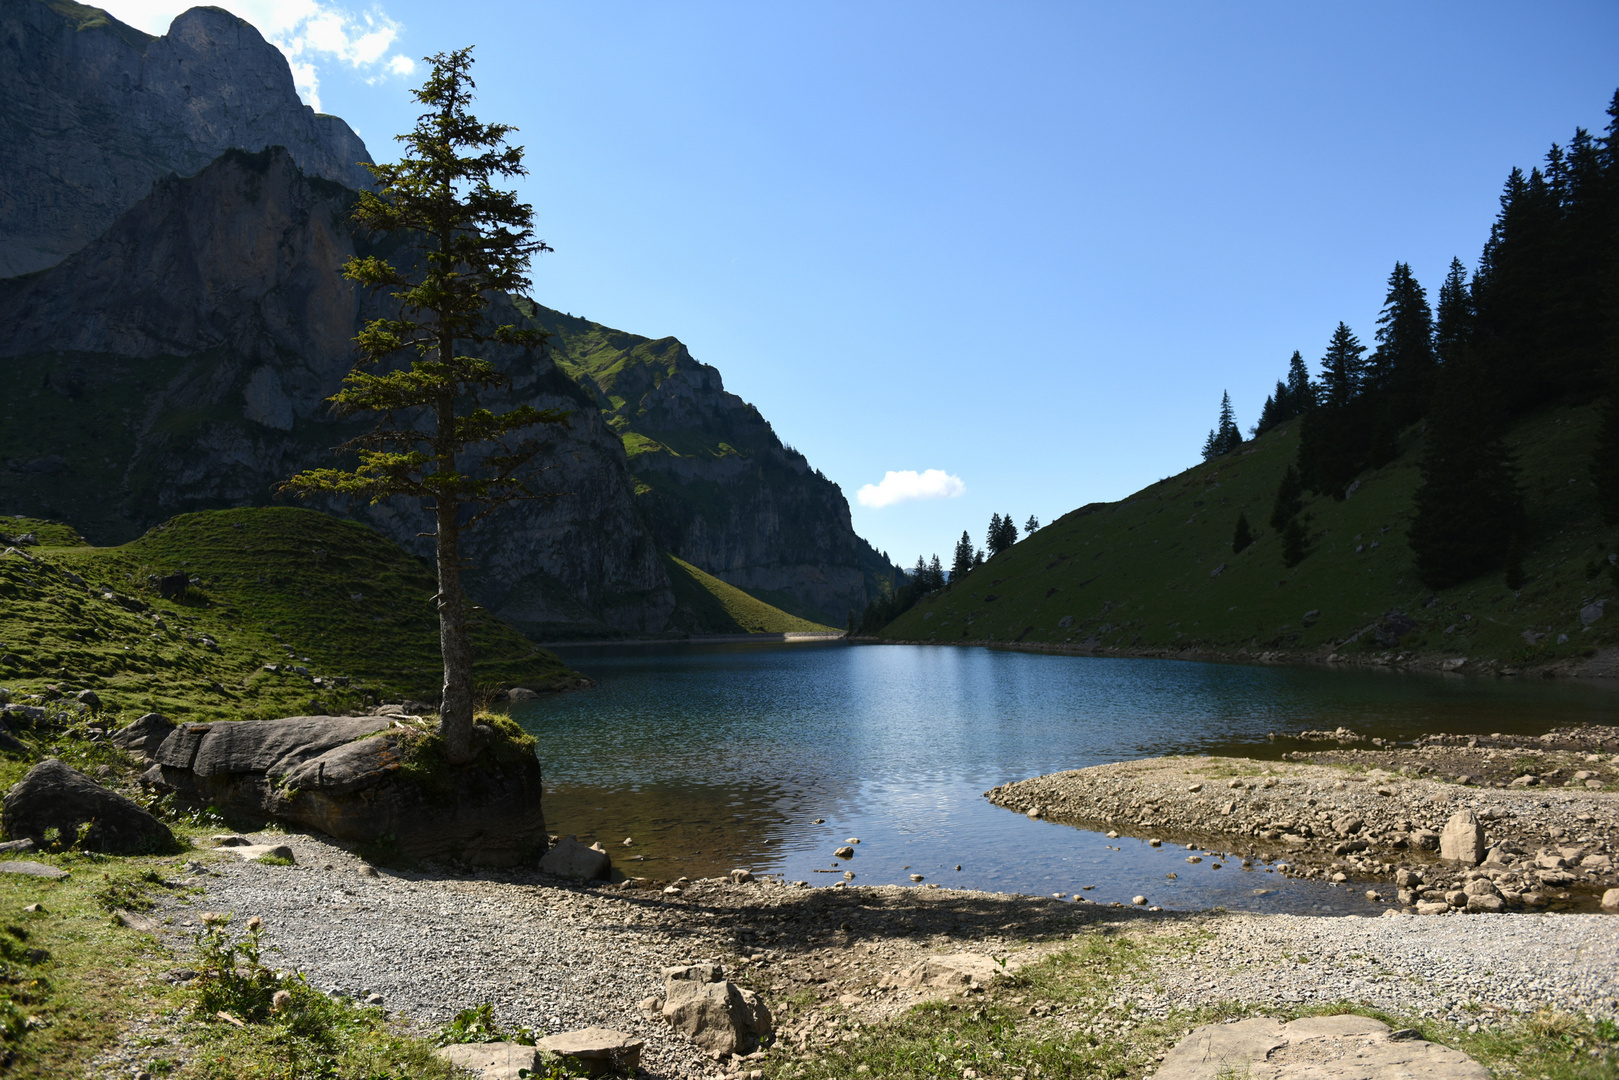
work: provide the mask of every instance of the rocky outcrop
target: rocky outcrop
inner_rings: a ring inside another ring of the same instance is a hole
[[[351,190],[303,174],[287,150],[231,151],[193,178],[165,180],[96,241],[49,271],[0,283],[0,397],[32,396],[28,454],[59,457],[63,467],[49,473],[0,466],[0,506],[25,507],[77,522],[97,542],[120,542],[180,512],[269,503],[276,484],[303,468],[332,463],[331,446],[359,428],[332,417],[327,403],[352,365],[351,337],[383,308],[340,275],[345,258],[370,250],[348,225]],[[623,446],[579,388],[544,355],[510,348],[494,356],[512,377],[511,390],[487,399],[497,409],[520,402],[573,413],[566,429],[548,429],[546,485],[561,498],[510,505],[467,536],[463,549],[473,565],[468,587],[478,601],[530,634],[588,631],[658,632],[666,627],[675,604],[657,547],[637,512]],[[386,535],[423,556],[431,554],[429,515],[406,501],[356,512]],[[520,319],[510,308],[496,318]]]
[[[370,174],[356,163],[371,160],[363,142],[340,118],[317,114],[299,100],[287,59],[247,22],[216,7],[195,7],[176,18],[165,36],[151,37],[94,8],[44,0],[10,0],[0,8],[0,99],[6,102],[7,120],[0,137],[0,278],[50,267],[99,236],[119,215],[147,195],[154,182],[174,173],[191,176],[230,147],[256,151],[273,145],[286,146],[305,172],[353,187],[370,183]]]
[[[423,732],[394,726],[390,717],[312,717],[181,725],[165,740],[143,782],[224,811],[316,829],[342,840],[387,845],[407,859],[454,859],[475,865],[508,866],[531,862],[544,850],[547,838],[541,804],[541,768],[532,753],[499,754],[488,748],[467,765],[406,768]]]
[[[176,846],[170,829],[133,801],[98,784],[58,760],[49,759],[34,766],[4,797],[3,820],[5,831],[14,840],[27,839],[44,848],[53,842],[67,848],[124,855],[157,853]]]
[[[895,580],[898,570],[853,531],[848,504],[841,490],[780,439],[755,407],[725,390],[720,371],[693,358],[684,344],[674,338],[648,339],[536,307],[535,323],[552,334],[558,360],[594,397],[614,430],[624,437],[637,485],[637,499],[658,545],[707,572],[792,613],[838,627]]]

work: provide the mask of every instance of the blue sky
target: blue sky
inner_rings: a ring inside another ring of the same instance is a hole
[[[1116,499],[1193,464],[1226,389],[1246,429],[1295,348],[1315,365],[1340,319],[1370,344],[1391,266],[1406,260],[1433,294],[1453,254],[1473,265],[1512,166],[1532,166],[1579,125],[1599,131],[1619,77],[1619,3],[1246,4],[458,3],[238,0],[227,2],[290,52],[306,98],[347,119],[380,157],[413,121],[411,58],[475,44],[479,117],[517,124],[533,174],[521,186],[554,253],[535,264],[536,299],[639,335],[679,337],[848,495],[858,531],[903,564],[949,549],[964,527],[980,542],[992,511],[1048,520],[1087,502]],[[943,473],[913,487],[935,496],[865,507],[857,492],[890,472]],[[185,4],[132,0],[108,10],[155,33]]]

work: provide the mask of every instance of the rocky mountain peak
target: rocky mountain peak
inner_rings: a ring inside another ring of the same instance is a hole
[[[250,24],[222,9],[201,6],[180,14],[161,38],[144,34],[98,9],[61,0],[9,0],[0,7],[0,99],[5,101],[9,121],[0,134],[0,277],[48,268],[90,242],[169,174],[193,175],[226,150],[284,146],[303,172],[356,188],[370,183],[365,145],[341,119],[316,113],[298,98],[287,58]]]

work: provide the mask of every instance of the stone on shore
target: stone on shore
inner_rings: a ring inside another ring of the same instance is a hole
[[[17,839],[28,838],[41,847],[47,846],[47,832],[52,832],[60,846],[113,854],[144,854],[170,849],[176,844],[170,829],[133,801],[98,784],[58,760],[49,759],[34,766],[5,796],[1,818],[7,834]]]
[[[1483,860],[1487,847],[1485,832],[1473,810],[1460,810],[1448,820],[1440,836],[1440,857],[1445,860],[1459,862],[1469,866],[1476,866]]]
[[[577,840],[575,835],[571,834],[562,838],[539,860],[539,868],[543,871],[557,876],[583,880],[606,879],[610,873],[611,865],[610,855],[598,844],[587,846]]]
[[[478,1073],[486,1080],[519,1080],[520,1070],[538,1071],[541,1055],[537,1048],[513,1042],[489,1042],[454,1044],[435,1049],[435,1055],[457,1067]]]
[[[1606,909],[1619,909],[1619,888],[1613,888],[1605,891],[1601,899],[1601,906]]]
[[[1356,1015],[1301,1018],[1286,1024],[1272,1018],[1255,1018],[1231,1024],[1211,1024],[1196,1028],[1169,1052],[1155,1076],[1156,1080],[1214,1080],[1218,1077],[1262,1076],[1272,1080],[1303,1080],[1329,1077],[1333,1080],[1382,1080],[1389,1077],[1422,1077],[1426,1080],[1488,1080],[1490,1073],[1464,1053],[1392,1030],[1383,1023]]]
[[[538,1047],[555,1055],[578,1071],[594,1076],[610,1072],[633,1077],[639,1066],[639,1058],[644,1041],[624,1033],[599,1027],[589,1027],[584,1029],[548,1036],[539,1040]]]
[[[665,989],[660,1015],[674,1030],[686,1035],[693,1043],[706,1052],[723,1055],[752,1053],[770,1034],[774,1025],[771,1014],[756,994],[723,979],[723,970],[718,964],[702,963],[664,969]]]

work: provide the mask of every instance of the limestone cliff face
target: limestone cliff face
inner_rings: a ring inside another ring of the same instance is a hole
[[[52,266],[94,239],[168,174],[193,175],[228,148],[287,147],[303,172],[356,187],[370,183],[370,174],[356,163],[371,159],[362,141],[340,118],[317,114],[299,100],[286,58],[248,23],[218,8],[193,8],[175,19],[166,35],[154,38],[119,22],[105,12],[65,0],[5,0],[0,5],[0,101],[4,101],[5,121],[0,127],[0,278]]]
[[[840,628],[899,573],[853,531],[848,504],[841,490],[780,439],[755,407],[725,390],[719,370],[695,360],[678,339],[646,339],[541,308],[534,312],[537,323],[552,333],[555,352],[564,368],[594,394],[613,428],[623,437],[637,484],[637,499],[658,544],[686,561],[787,611]]]
[[[351,339],[364,320],[383,314],[378,302],[341,277],[341,263],[363,247],[347,223],[353,191],[303,174],[287,151],[278,148],[254,154],[230,151],[193,178],[164,180],[93,242],[49,270],[0,283],[0,505],[54,510],[100,542],[118,541],[182,511],[268,502],[276,484],[299,469],[333,462],[331,447],[357,428],[330,416],[326,402],[352,365]],[[472,592],[481,602],[531,634],[663,630],[675,605],[659,551],[637,513],[624,448],[588,397],[544,355],[515,349],[492,357],[512,375],[513,390],[488,402],[497,408],[517,400],[573,412],[568,430],[556,432],[543,457],[556,465],[546,480],[559,499],[511,505],[468,535]],[[392,504],[359,513],[405,546],[429,555],[430,520],[414,506]]]

